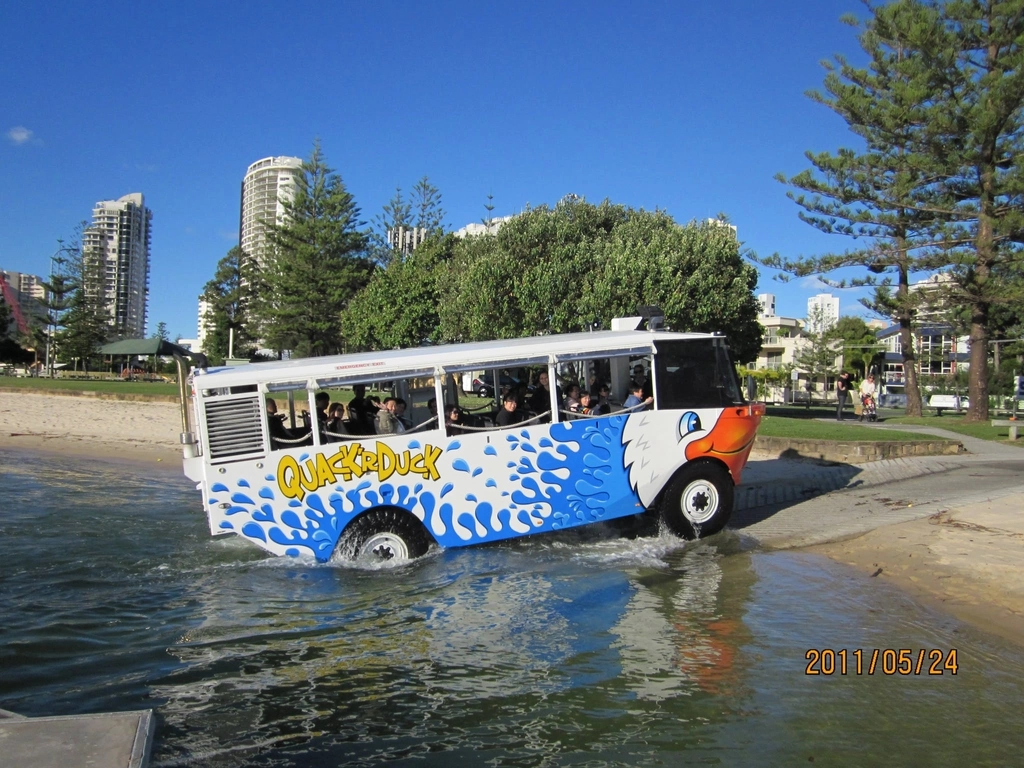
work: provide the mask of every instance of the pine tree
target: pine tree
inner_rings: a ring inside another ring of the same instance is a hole
[[[303,163],[294,198],[284,203],[285,219],[283,224],[269,223],[268,239],[270,252],[265,269],[259,305],[266,341],[277,350],[290,350],[298,357],[339,353],[343,346],[340,328],[340,316],[352,296],[365,284],[371,270],[366,233],[360,230],[359,209],[340,177],[327,166],[318,140],[309,159]]]
[[[481,223],[485,225],[487,234],[491,234],[494,223],[494,218],[493,211],[495,210],[495,206],[493,203],[493,194],[489,193],[487,196],[487,203],[484,204],[486,214],[484,218],[482,218]]]
[[[928,203],[942,222],[943,248],[935,255],[941,266],[949,266],[954,279],[946,296],[947,305],[966,308],[969,321],[970,357],[968,422],[989,420],[989,344],[993,307],[1024,302],[1019,285],[1001,278],[1002,271],[1021,260],[1024,241],[1024,0],[952,0],[946,3],[928,3],[942,23],[937,29],[908,28],[906,37],[926,53],[933,95],[925,139],[934,156],[942,159],[941,176],[934,186],[933,199]]]
[[[227,357],[231,350],[236,357],[248,357],[252,354],[257,337],[251,312],[251,306],[254,293],[260,285],[258,270],[255,260],[236,245],[218,262],[214,277],[205,285],[202,297],[207,303],[208,309],[204,319],[207,325],[204,352],[213,360],[221,360]]]
[[[934,178],[936,162],[919,142],[919,134],[929,119],[927,106],[930,82],[921,54],[901,39],[899,28],[916,25],[927,28],[937,23],[936,15],[916,2],[899,2],[878,9],[858,39],[869,60],[866,68],[856,68],[842,55],[826,66],[825,93],[811,92],[810,97],[843,117],[863,144],[860,148],[841,148],[837,153],[805,153],[813,168],[788,178],[779,174],[778,179],[802,191],[787,193],[803,210],[799,218],[825,233],[843,235],[866,243],[860,248],[814,257],[783,261],[776,256],[761,262],[797,275],[820,274],[851,266],[866,267],[869,276],[851,280],[850,285],[876,285],[874,299],[863,302],[871,309],[899,324],[909,416],[921,416],[922,410],[913,332],[918,295],[910,290],[911,274],[925,267],[930,251],[935,245],[935,215],[920,204]],[[828,284],[844,288],[846,282],[825,280]]]
[[[401,187],[397,187],[394,195],[390,201],[383,206],[382,213],[377,215],[374,219],[374,230],[370,237],[373,254],[373,259],[380,267],[387,267],[399,254],[399,249],[393,245],[392,233],[396,233],[411,226],[412,216],[412,204],[405,198]]]
[[[411,190],[410,204],[415,213],[414,228],[425,230],[427,236],[443,233],[443,224],[445,212],[441,206],[442,202],[442,197],[439,189],[429,182],[428,176],[423,176]]]
[[[839,68],[825,79],[830,96],[817,98],[842,116],[864,143],[863,150],[843,150],[837,155],[807,155],[819,173],[808,171],[786,181],[812,194],[793,198],[810,213],[803,218],[824,231],[868,239],[868,245],[850,253],[786,262],[768,259],[762,262],[801,274],[859,265],[876,274],[890,270],[898,274],[895,293],[885,280],[868,306],[893,317],[900,323],[910,414],[920,412],[911,329],[918,296],[909,291],[909,275],[916,270],[950,269],[954,279],[945,299],[949,305],[969,307],[971,354],[969,421],[988,418],[988,327],[992,305],[1023,300],[998,274],[998,267],[1019,258],[1024,235],[1024,48],[1024,0],[898,0],[873,9],[860,40],[869,58],[868,69],[858,70],[839,57]],[[858,284],[872,284],[870,276]]]
[[[63,360],[82,361],[84,370],[88,370],[88,361],[95,354],[98,347],[110,339],[113,333],[111,319],[110,302],[104,291],[106,272],[103,254],[76,243],[69,249],[65,273],[62,277],[64,287],[72,286],[66,300],[66,309],[60,319],[63,329],[56,335],[57,345]]]

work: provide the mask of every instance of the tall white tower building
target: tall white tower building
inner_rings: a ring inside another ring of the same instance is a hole
[[[822,333],[835,325],[839,317],[839,299],[828,292],[810,297],[807,304],[807,313],[808,329],[813,333]]]
[[[118,338],[140,338],[145,337],[149,279],[152,211],[145,207],[143,193],[132,193],[115,200],[98,202],[93,209],[93,223],[83,233],[83,246],[89,254],[97,254],[102,263],[102,290],[110,308],[113,335]]]
[[[759,306],[759,315],[765,317],[775,317],[776,313],[776,296],[773,294],[764,293],[758,295],[757,299]]]
[[[198,301],[197,345],[197,351],[206,352],[206,339],[212,329],[208,320],[207,315],[211,308],[210,303],[200,294]]]
[[[267,222],[279,224],[284,221],[284,201],[290,201],[295,193],[296,181],[301,172],[302,159],[294,157],[281,156],[264,158],[250,165],[242,182],[239,244],[244,251],[262,265],[265,261]]]

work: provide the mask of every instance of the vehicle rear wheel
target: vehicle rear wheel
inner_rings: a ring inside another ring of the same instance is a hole
[[[373,509],[361,515],[347,527],[337,547],[335,557],[370,566],[385,564],[395,564],[417,558],[425,554],[429,545],[428,535],[420,523],[405,511],[392,508]]]
[[[724,527],[730,518],[733,507],[734,488],[732,479],[727,470],[716,464],[703,462],[684,466],[673,479],[666,490],[661,503],[661,517],[671,531],[682,538],[695,539],[716,533]]]
[[[481,398],[487,398],[490,396],[487,387],[480,387],[478,390],[478,396]]]

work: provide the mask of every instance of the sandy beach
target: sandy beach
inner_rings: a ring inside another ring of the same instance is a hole
[[[107,400],[95,397],[0,392],[0,448],[20,448],[25,450],[165,465],[180,467],[181,453],[179,442],[181,429],[180,412],[176,403],[163,402]]]
[[[816,546],[809,549],[894,584],[965,621],[1024,644],[1024,526],[1024,494],[1014,494],[966,509],[952,509],[904,524],[883,526],[857,538]],[[181,429],[179,408],[175,403],[109,400],[93,397],[0,392],[0,447],[144,463],[155,469],[177,470],[180,466],[179,434]]]
[[[856,538],[807,548],[853,567],[881,580],[890,581],[915,597],[968,623],[1024,645],[1024,520],[1024,494],[1016,493],[967,508],[942,511],[928,517],[896,525],[883,526]]]

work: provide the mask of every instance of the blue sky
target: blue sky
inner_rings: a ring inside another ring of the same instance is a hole
[[[6,2],[3,12],[5,39],[0,49],[0,268],[46,275],[58,237],[69,238],[97,201],[141,191],[154,212],[148,330],[163,320],[172,336],[195,336],[198,295],[219,261],[238,238],[240,183],[249,163],[271,155],[308,156],[315,137],[370,222],[399,186],[407,190],[425,174],[440,190],[451,229],[482,219],[487,195],[494,194],[495,215],[508,215],[529,205],[552,204],[566,194],[669,212],[679,223],[726,213],[748,249],[791,256],[848,248],[853,243],[821,235],[802,222],[774,173],[795,174],[806,167],[805,150],[832,150],[855,142],[842,120],[804,95],[823,81],[821,62],[840,52],[857,59],[856,31],[840,23],[840,15],[865,12],[858,0],[611,2],[377,2],[70,3],[58,0],[46,4]],[[763,269],[758,291],[776,293],[780,315],[804,316],[807,297],[822,289],[811,280],[780,284]],[[860,313],[857,291],[840,291],[842,314]]]

